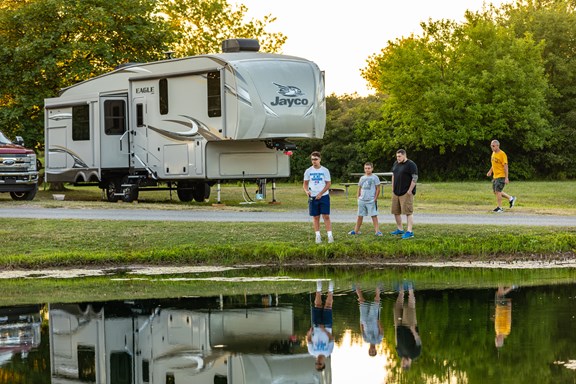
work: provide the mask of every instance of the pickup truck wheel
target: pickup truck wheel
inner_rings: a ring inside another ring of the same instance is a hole
[[[20,192],[10,192],[10,195],[13,200],[18,201],[28,201],[33,200],[37,192],[37,188],[34,189],[30,191]]]
[[[116,202],[120,199],[119,198],[116,194],[120,191],[120,179],[116,178],[108,181],[106,185],[106,193],[107,201],[112,202]]]

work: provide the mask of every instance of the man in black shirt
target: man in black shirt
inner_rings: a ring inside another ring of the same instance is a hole
[[[393,191],[392,195],[391,212],[394,216],[398,228],[390,234],[395,235],[402,235],[402,239],[409,239],[414,237],[413,228],[413,202],[416,191],[416,183],[418,179],[418,170],[416,165],[413,161],[408,159],[404,149],[399,149],[396,153],[396,160],[392,168],[392,185]],[[407,227],[405,232],[403,229],[402,218],[402,214],[406,215]]]
[[[418,328],[416,316],[416,301],[412,282],[406,281],[399,285],[399,294],[394,307],[394,320],[396,340],[396,350],[401,360],[401,366],[405,371],[411,367],[412,361],[420,356],[422,348],[422,344]],[[405,290],[409,291],[407,304],[405,301]]]

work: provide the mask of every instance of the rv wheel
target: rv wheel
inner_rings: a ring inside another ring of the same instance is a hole
[[[123,186],[124,185],[131,185],[129,186],[121,187],[124,194],[122,198],[124,202],[132,202],[136,200],[138,200],[139,192],[138,186],[135,184],[130,184],[130,182],[128,178],[128,176],[125,176],[122,181]]]
[[[185,202],[190,202],[193,198],[194,188],[194,184],[188,181],[179,181],[177,187],[177,194],[180,201]]]
[[[198,183],[194,184],[193,197],[196,202],[204,202],[210,195],[210,186],[206,183]]]
[[[116,178],[108,181],[106,187],[106,196],[108,201],[111,202],[117,202],[119,199],[119,197],[115,194],[119,192],[120,188],[120,179]]]

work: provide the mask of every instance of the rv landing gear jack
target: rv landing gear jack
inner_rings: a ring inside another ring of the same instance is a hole
[[[218,180],[217,185],[217,202],[212,204],[213,207],[222,207],[226,205],[227,204],[222,203],[221,200],[221,184],[220,180]]]
[[[277,201],[276,201],[275,197],[275,193],[276,187],[275,179],[273,179],[272,182],[272,201],[269,202],[269,204],[275,204],[273,205],[280,204],[282,203]]]

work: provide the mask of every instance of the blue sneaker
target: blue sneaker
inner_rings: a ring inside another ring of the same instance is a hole
[[[405,232],[402,236],[401,239],[409,239],[414,237],[414,233],[412,232],[408,232],[409,231]]]
[[[375,233],[375,236],[383,236],[383,233],[380,231],[379,231]]]
[[[359,231],[357,232],[353,230],[347,233],[350,235],[358,235],[362,233]]]
[[[389,233],[392,235],[403,235],[405,232],[403,230],[397,229],[396,230]]]

